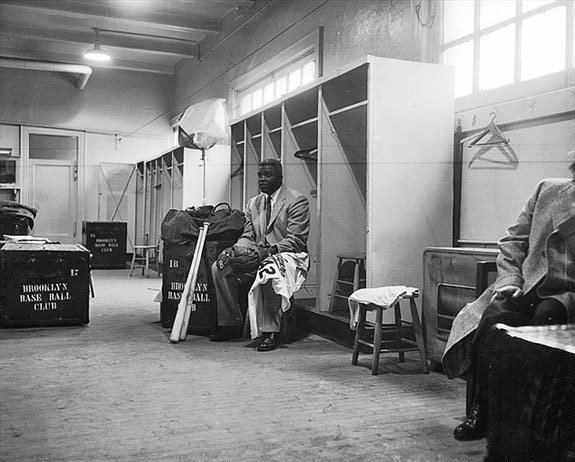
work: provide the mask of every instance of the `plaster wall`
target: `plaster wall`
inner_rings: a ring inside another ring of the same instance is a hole
[[[79,90],[75,85],[77,76],[69,74],[6,68],[0,68],[0,121],[15,124],[90,131],[96,131],[128,134],[134,132],[164,136],[168,136],[171,132],[169,124],[169,113],[172,91],[172,76],[99,68],[95,68],[84,90]]]
[[[135,182],[133,176],[125,189],[123,175],[119,181],[114,171],[127,172],[126,183],[129,177],[131,165],[164,151],[173,144],[173,136],[169,121],[173,87],[173,76],[100,68],[95,68],[85,88],[81,91],[75,86],[77,75],[6,68],[0,68],[0,123],[0,141],[2,145],[20,152],[19,126],[74,130],[84,132],[85,150],[79,157],[79,173],[83,179],[78,195],[85,207],[78,211],[77,225],[82,221],[108,221],[122,198],[114,219],[128,222],[128,252],[132,251],[135,207]],[[27,153],[19,153],[23,156],[19,159],[17,187],[21,187],[26,174]]]
[[[277,0],[268,7],[269,2],[256,2],[251,12],[265,8],[257,17],[227,38],[245,19],[240,11],[228,16],[219,35],[201,43],[200,60],[182,60],[175,69],[174,116],[193,104],[209,98],[228,98],[230,82],[268,60],[304,36],[323,26],[324,30],[323,68],[325,75],[367,54],[406,60],[417,60],[419,49],[415,36],[413,13],[410,0],[305,0]],[[220,42],[224,42],[212,51]]]

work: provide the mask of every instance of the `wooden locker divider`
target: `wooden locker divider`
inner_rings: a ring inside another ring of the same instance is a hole
[[[311,229],[308,245],[313,265],[307,282],[309,293],[296,294],[296,298],[315,297],[315,311],[327,311],[337,265],[337,255],[344,253],[366,253],[366,286],[405,285],[422,287],[421,256],[425,247],[449,245],[451,238],[453,95],[453,70],[446,66],[368,56],[281,97],[282,98],[232,121],[232,160],[238,167],[245,162],[242,188],[234,177],[229,188],[233,203],[243,204],[259,192],[255,167],[261,158],[281,158],[286,185],[302,192],[310,199]]]

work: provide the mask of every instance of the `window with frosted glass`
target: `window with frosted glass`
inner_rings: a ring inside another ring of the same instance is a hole
[[[527,19],[523,23],[521,49],[521,80],[527,80],[560,71],[565,69],[566,45],[566,7],[558,7]],[[540,32],[545,29],[544,35]]]
[[[479,91],[500,87],[514,82],[515,56],[515,48],[514,44],[515,30],[515,25],[510,25],[494,32],[483,36],[480,39],[479,76]]]
[[[443,3],[444,13],[443,42],[447,43],[473,33],[474,25],[474,2],[467,0],[456,0]]]
[[[523,0],[522,5],[522,10],[524,13],[547,5],[553,3],[555,3],[555,0]]]
[[[450,48],[444,52],[443,61],[444,64],[454,66],[455,68],[455,96],[457,97],[470,94],[472,90],[473,78],[473,45],[471,41],[469,41],[462,44]]]
[[[296,90],[300,87],[309,83],[316,79],[317,75],[316,61],[307,56],[307,58],[285,67],[255,84],[249,88],[239,92],[240,112],[240,116],[268,104],[280,98],[287,93]]]
[[[517,2],[514,0],[481,0],[479,12],[480,26],[478,26],[482,29],[492,26],[514,17],[516,13]],[[468,3],[472,3],[468,0]]]
[[[299,69],[295,69],[297,70],[291,72],[288,77],[288,91],[292,91],[298,88],[301,84],[301,70]]]
[[[264,89],[263,100],[264,104],[268,104],[270,102],[274,100],[274,83],[272,82],[264,87]]]
[[[304,85],[313,81],[315,77],[315,61],[311,61],[303,66],[302,71],[302,85]]]
[[[36,159],[59,160],[76,160],[78,149],[78,138],[74,136],[50,135],[40,134],[30,134],[29,139],[29,159]]]
[[[262,90],[261,88],[256,90],[252,93],[252,109],[256,109],[262,106]]]
[[[455,66],[455,97],[461,97],[564,71],[573,66],[573,47],[575,15],[575,2],[570,0],[447,0],[442,3],[443,23],[442,63]]]
[[[251,94],[246,94],[241,97],[241,102],[240,109],[242,114],[244,114],[250,111],[251,111]]]
[[[284,76],[275,81],[275,87],[276,99],[278,99],[286,93],[287,93],[287,76]]]

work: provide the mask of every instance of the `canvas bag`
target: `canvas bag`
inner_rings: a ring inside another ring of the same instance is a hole
[[[245,213],[236,209],[232,209],[228,203],[221,203],[214,206],[209,205],[198,207],[191,207],[184,210],[170,209],[162,221],[161,230],[161,237],[163,241],[172,244],[186,244],[196,241],[199,234],[199,230],[203,225],[204,221],[209,223],[206,240],[211,241],[237,241],[243,232],[245,220]]]

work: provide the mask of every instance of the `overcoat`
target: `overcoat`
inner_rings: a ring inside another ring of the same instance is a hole
[[[309,202],[307,198],[299,192],[282,185],[279,191],[271,212],[270,220],[266,228],[265,223],[266,214],[265,210],[266,194],[262,193],[249,200],[245,208],[246,219],[243,234],[236,243],[241,246],[250,247],[264,244],[277,245],[279,252],[307,252],[307,243],[310,227]]]
[[[552,297],[558,300],[567,308],[568,322],[575,322],[575,180],[563,179],[545,179],[538,184],[534,192],[524,206],[515,224],[509,227],[504,237],[498,242],[499,252],[497,259],[498,276],[494,284],[487,289],[478,299],[464,307],[458,314],[454,321],[442,360],[444,370],[449,378],[464,375],[471,362],[471,344],[474,332],[478,325],[484,311],[490,302],[494,291],[508,285],[518,286],[527,294],[534,289],[540,298]]]

